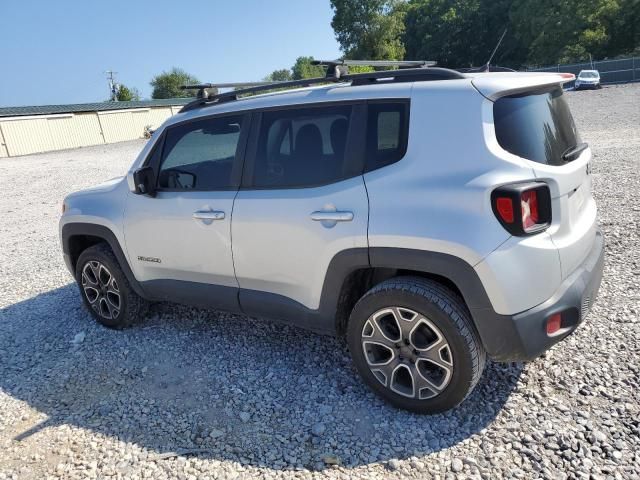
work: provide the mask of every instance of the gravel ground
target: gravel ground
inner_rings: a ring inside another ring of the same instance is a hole
[[[455,411],[432,417],[418,416],[388,407],[360,383],[343,342],[264,321],[171,305],[153,306],[148,320],[122,333],[97,327],[86,312],[61,258],[56,226],[64,194],[123,173],[142,146],[142,141],[4,160],[0,161],[0,418],[0,478],[315,478],[326,476],[333,478],[640,478],[640,291],[640,208],[636,197],[640,187],[640,84],[567,94],[584,137],[594,147],[594,186],[607,243],[606,269],[600,295],[586,323],[574,335],[529,364],[490,364],[475,392]]]

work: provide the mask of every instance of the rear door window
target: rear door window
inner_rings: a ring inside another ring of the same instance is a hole
[[[514,155],[543,164],[556,165],[561,165],[566,163],[563,158],[564,154],[577,146],[581,141],[568,105],[560,87],[552,90],[538,93],[508,96],[499,98],[494,105],[494,121],[497,140],[501,147]]]
[[[317,186],[334,182],[353,176],[348,167],[347,142],[353,107],[349,105],[339,105],[263,112],[254,164],[251,185],[258,188],[292,188]]]

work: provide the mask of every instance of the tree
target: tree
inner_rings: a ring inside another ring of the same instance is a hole
[[[522,43],[528,47],[527,62],[535,64],[566,63],[587,59],[590,53],[597,59],[607,55],[611,32],[611,20],[627,13],[620,11],[620,0],[591,0],[587,2],[579,0],[543,0],[533,3],[527,0],[515,0],[513,8],[512,21]]]
[[[129,89],[126,85],[121,84],[118,89],[117,96],[117,101],[136,101],[140,100],[140,95],[139,91],[135,88]]]
[[[310,56],[297,57],[295,64],[292,69],[292,76],[294,80],[310,78],[320,77],[324,76],[324,67],[310,64],[315,59]]]
[[[194,76],[189,74],[181,69],[174,67],[169,71],[161,73],[153,78],[149,84],[153,87],[152,98],[156,99],[169,98],[178,98],[193,97],[198,93],[194,90],[181,90],[179,86],[191,84],[200,84],[199,80]]]
[[[265,81],[288,81],[292,79],[292,75],[291,70],[287,69],[280,69],[274,71],[266,77],[265,76]]]
[[[405,2],[398,0],[331,0],[331,5],[334,11],[334,15],[331,24],[342,50],[347,58],[358,59],[391,60],[399,60],[404,58],[405,50],[402,39],[404,31]]]
[[[526,54],[517,40],[513,29],[510,24],[510,13],[514,0],[410,0],[407,6],[405,40],[407,58],[413,59],[436,60],[439,65],[452,68],[480,66],[486,63],[505,29],[507,33],[491,64],[518,68],[523,62]]]

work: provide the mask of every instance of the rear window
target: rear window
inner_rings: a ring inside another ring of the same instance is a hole
[[[574,121],[561,88],[555,88],[549,91],[532,94],[515,95],[499,98],[494,105],[494,120],[496,136],[501,147],[512,154],[540,163],[552,165],[561,165],[566,163],[563,159],[563,154],[580,143],[580,139],[576,129]]]

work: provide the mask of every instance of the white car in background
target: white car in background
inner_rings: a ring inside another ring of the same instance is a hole
[[[583,89],[587,88],[596,89],[601,89],[601,84],[600,75],[597,70],[582,70],[578,75],[575,81],[575,90]]]

